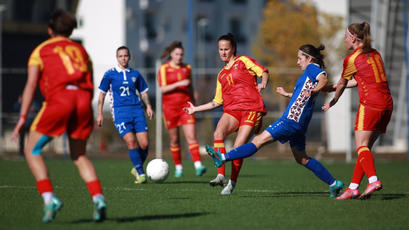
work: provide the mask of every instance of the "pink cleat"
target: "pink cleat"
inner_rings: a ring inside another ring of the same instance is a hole
[[[358,198],[359,193],[358,189],[353,189],[347,188],[341,195],[336,198],[336,200],[340,200],[355,199],[357,196]]]
[[[371,195],[374,191],[378,191],[382,189],[382,184],[379,180],[372,183],[369,183],[366,188],[364,192],[360,195],[359,199],[363,200],[368,199],[372,196]]]

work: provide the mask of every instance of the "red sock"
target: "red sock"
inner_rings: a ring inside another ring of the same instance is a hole
[[[222,140],[214,140],[214,149],[219,152],[223,154],[227,153],[226,152],[225,145],[224,146],[224,141]],[[217,172],[218,174],[222,174],[224,177],[225,173],[225,164],[221,165],[223,166],[217,168]]]
[[[42,194],[46,192],[51,192],[52,194],[53,190],[52,185],[50,179],[47,178],[47,179],[40,180],[36,182],[36,185],[38,190],[40,194]]]
[[[358,184],[359,185],[363,177],[364,173],[362,166],[360,164],[358,159],[357,158],[353,173],[352,178],[352,183]]]
[[[102,190],[100,182],[97,178],[96,180],[92,181],[86,183],[88,189],[91,196],[93,196],[97,195],[102,194]]]
[[[357,149],[358,155],[358,160],[363,170],[368,178],[369,178],[372,176],[376,176],[376,173],[374,164],[374,160],[371,152],[367,146],[361,146]]]
[[[232,163],[232,168],[230,180],[235,181],[233,182],[237,182],[237,178],[239,174],[241,167],[243,163],[243,159],[236,159],[238,160],[233,160]]]
[[[199,151],[199,147],[198,143],[192,143],[194,144],[189,144],[189,150],[192,157],[193,162],[200,161],[201,161],[201,159]]]
[[[173,160],[175,165],[179,165],[182,164],[181,159],[181,154],[179,145],[171,145],[170,148],[172,155]]]

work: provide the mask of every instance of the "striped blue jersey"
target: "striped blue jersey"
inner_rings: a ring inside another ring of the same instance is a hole
[[[303,74],[299,77],[294,88],[292,96],[286,110],[280,119],[289,120],[294,128],[306,131],[307,128],[312,116],[313,110],[314,105],[317,94],[312,95],[310,98],[306,97],[302,92],[305,90],[312,90],[317,86],[318,82],[317,78],[322,72],[326,77],[326,72],[322,69],[316,64],[309,64],[306,68]]]

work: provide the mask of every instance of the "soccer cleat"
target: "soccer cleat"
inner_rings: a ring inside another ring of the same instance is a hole
[[[58,198],[54,196],[50,204],[45,206],[44,209],[44,213],[45,213],[42,219],[43,224],[44,223],[48,223],[52,221],[55,217],[57,212],[62,208],[63,204]]]
[[[225,162],[222,158],[221,153],[215,150],[211,147],[208,145],[206,145],[206,150],[209,156],[213,159],[214,163],[215,166],[217,167],[221,167],[224,163]]]
[[[229,181],[228,183],[221,192],[221,195],[231,195],[231,194],[233,191],[235,187],[235,185],[236,183],[230,180]]]
[[[206,171],[206,167],[202,165],[200,166],[196,169],[196,176],[202,176]]]
[[[100,222],[105,220],[106,218],[106,203],[103,197],[104,196],[98,196],[97,200],[94,203],[93,220],[97,222]]]
[[[372,196],[371,195],[374,191],[378,191],[382,189],[382,184],[379,180],[372,183],[369,183],[366,188],[364,192],[360,195],[359,199],[363,200],[368,199]]]
[[[344,186],[344,183],[342,181],[338,180],[336,180],[335,185],[331,186],[330,187],[330,198],[335,198],[337,196]]]
[[[213,187],[218,185],[224,187],[222,186],[226,186],[227,182],[227,181],[224,176],[225,175],[219,174],[214,179],[209,182],[209,185]]]
[[[341,195],[336,198],[337,200],[341,200],[354,199],[359,195],[359,193],[358,189],[353,189],[347,188]]]
[[[141,174],[141,176],[140,174],[134,183],[137,184],[142,184],[147,182],[146,176],[145,174]]]
[[[174,178],[179,178],[183,176],[183,171],[181,170],[176,169],[174,174]]]
[[[136,169],[134,167],[131,169],[131,173],[130,171],[131,175],[133,175],[136,179],[137,181],[139,176],[139,175]]]

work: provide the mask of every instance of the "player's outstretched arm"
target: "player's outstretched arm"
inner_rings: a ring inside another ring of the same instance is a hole
[[[328,81],[327,77],[323,74],[319,74],[316,79],[318,80],[318,84],[317,85],[314,89],[310,90],[304,90],[303,92],[306,97],[309,97],[317,93],[318,93],[323,90],[323,88],[327,87]]]
[[[100,92],[98,100],[97,117],[97,124],[100,128],[102,126],[103,122],[103,106],[106,94],[102,92]]]
[[[285,91],[283,87],[277,87],[276,90],[277,93],[285,97],[289,97],[290,98],[292,97],[292,93],[289,93]]]
[[[348,80],[342,77],[341,77],[337,84],[337,86],[334,97],[333,98],[331,101],[323,105],[322,108],[323,111],[326,111],[331,107],[336,104],[343,92],[347,85],[348,81]]]
[[[211,110],[220,106],[222,105],[212,101],[205,104],[203,104],[199,106],[194,106],[191,102],[187,102],[189,103],[189,107],[186,107],[182,109],[189,114],[194,114],[196,112]]]

